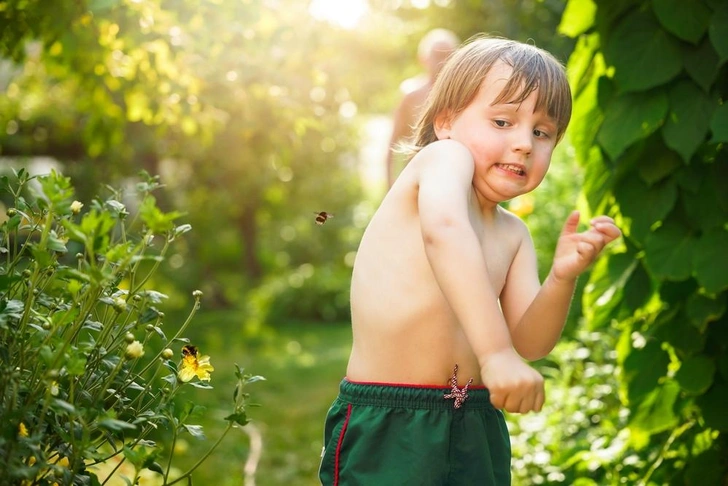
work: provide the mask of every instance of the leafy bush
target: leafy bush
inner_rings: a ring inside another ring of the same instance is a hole
[[[725,181],[728,177],[728,43],[728,2],[704,0],[689,3],[671,0],[637,1],[569,0],[559,31],[576,39],[577,43],[568,65],[575,102],[570,135],[584,173],[583,195],[592,214],[611,213],[624,232],[623,245],[596,263],[584,293],[585,316],[592,331],[619,332],[616,348],[621,402],[628,412],[625,430],[638,460],[646,464],[629,484],[726,484],[728,477],[728,420],[724,410],[728,399],[728,259],[724,258],[728,240],[728,200]],[[629,465],[630,456],[623,457],[622,465]]]
[[[126,462],[134,466],[128,484],[135,483],[144,470],[152,470],[160,484],[172,484],[188,478],[219,442],[184,473],[172,467],[172,454],[153,438],[168,442],[172,452],[178,435],[185,433],[204,439],[201,427],[188,422],[201,407],[191,402],[183,403],[178,396],[185,384],[207,389],[213,365],[182,337],[199,307],[202,293],[195,290],[193,307],[185,321],[169,339],[164,332],[164,313],[157,307],[167,296],[147,287],[172,243],[191,228],[187,225],[174,225],[180,214],[161,212],[151,192],[159,186],[156,179],[142,173],[143,180],[137,184],[138,210],[132,218],[115,190],[109,198],[91,201],[89,210],[81,215],[82,203],[73,200],[74,191],[69,179],[57,173],[32,178],[22,169],[12,178],[5,176],[0,179],[0,191],[11,198],[13,206],[7,210],[8,219],[0,226],[0,409],[0,477],[12,484],[103,484]],[[237,366],[233,411],[226,419],[229,423],[219,440],[233,427],[247,424],[245,386],[262,378],[246,374]],[[179,366],[174,359],[176,345],[183,349]]]
[[[247,327],[255,329],[267,324],[274,325],[288,322],[313,321],[342,322],[350,320],[349,297],[349,289],[350,271],[349,267],[330,265],[315,267],[310,264],[303,264],[290,271],[270,279],[249,293]]]

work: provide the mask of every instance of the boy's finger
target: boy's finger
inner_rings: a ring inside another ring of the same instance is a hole
[[[540,412],[544,404],[545,400],[545,395],[543,391],[539,391],[537,394],[536,400],[535,402],[534,411],[539,412]]]
[[[573,210],[567,218],[562,230],[562,235],[570,235],[575,233],[579,223],[580,214],[578,210]]]
[[[622,234],[618,227],[613,224],[609,223],[600,223],[595,223],[594,227],[596,230],[605,235],[611,240],[618,238]]]

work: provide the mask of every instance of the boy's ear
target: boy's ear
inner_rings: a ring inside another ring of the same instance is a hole
[[[433,127],[438,140],[450,139],[451,117],[449,111],[443,111],[436,116],[434,120]]]

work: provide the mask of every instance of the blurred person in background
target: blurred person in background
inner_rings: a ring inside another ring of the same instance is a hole
[[[386,158],[387,190],[391,187],[400,169],[395,167],[395,154],[398,144],[409,142],[413,135],[413,128],[417,122],[420,112],[434,83],[436,77],[447,58],[459,45],[460,41],[456,34],[449,30],[441,28],[436,28],[428,32],[421,40],[418,46],[418,59],[425,71],[425,75],[408,79],[402,82],[400,90],[405,93],[393,114],[393,127]]]

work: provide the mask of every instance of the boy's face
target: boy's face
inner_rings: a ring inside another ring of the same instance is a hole
[[[438,139],[452,139],[463,143],[471,152],[475,161],[475,172],[472,180],[475,190],[489,201],[502,202],[532,191],[541,183],[549,167],[551,156],[556,143],[557,131],[556,123],[543,111],[534,112],[538,93],[534,91],[520,104],[510,104],[505,102],[493,103],[507,83],[512,70],[508,65],[499,61],[489,71],[473,101],[461,112],[453,117],[442,114],[436,118],[435,127]]]

